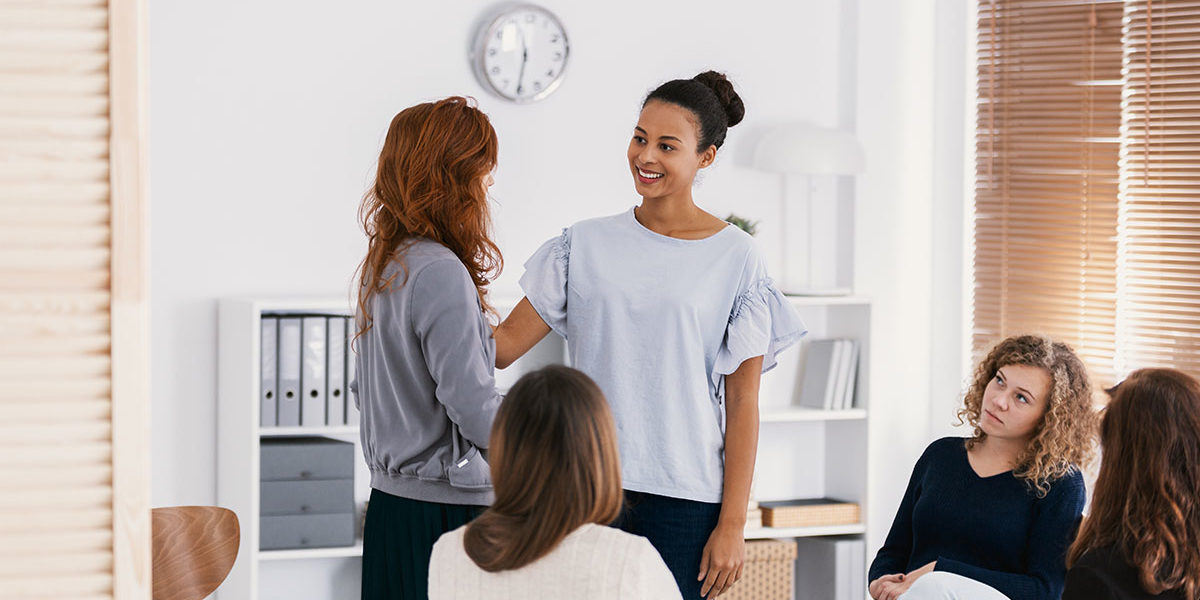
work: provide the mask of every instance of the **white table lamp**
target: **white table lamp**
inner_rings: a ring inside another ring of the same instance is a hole
[[[817,261],[837,261],[831,247],[829,256],[818,256],[816,238],[826,239],[837,232],[836,219],[818,218],[815,210],[811,190],[811,176],[853,175],[862,171],[865,163],[862,148],[852,133],[805,124],[788,124],[774,127],[760,139],[754,147],[751,163],[755,169],[779,173],[781,181],[781,191],[779,220],[781,261],[778,285],[784,293],[791,295],[844,295],[850,293],[849,288],[837,286],[837,282],[821,276]],[[800,213],[806,218],[806,255],[802,262],[803,274],[796,278],[788,267],[790,259],[787,243],[789,234],[788,205],[793,202],[799,205]],[[794,200],[788,197],[787,179],[789,175],[803,175],[809,177],[802,194]]]

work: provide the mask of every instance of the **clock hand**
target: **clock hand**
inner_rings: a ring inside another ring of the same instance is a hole
[[[518,28],[520,32],[522,47],[522,62],[518,77],[517,95],[520,95],[523,91],[523,76],[528,58],[528,49],[526,41],[524,28],[518,25]]]

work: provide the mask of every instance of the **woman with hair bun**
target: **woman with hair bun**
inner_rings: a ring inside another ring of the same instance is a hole
[[[544,244],[525,264],[526,271],[520,282],[526,296],[496,330],[497,366],[505,367],[553,330],[567,340],[572,363],[597,382],[611,405],[617,427],[626,506],[615,525],[628,532],[648,538],[670,568],[685,600],[717,596],[740,578],[744,559],[744,528],[758,435],[758,390],[760,374],[774,366],[777,354],[806,333],[797,313],[769,278],[762,253],[748,234],[701,209],[692,198],[696,173],[713,165],[728,131],[745,116],[742,100],[724,74],[708,71],[694,77],[666,82],[646,96],[627,151],[628,165],[640,203],[621,214],[578,222]]]
[[[1200,381],[1176,369],[1157,368],[1137,370],[1108,392],[1112,399],[1105,410],[1101,427],[1102,459],[1089,513],[1066,559],[1069,568],[1062,600],[1200,600]]]
[[[890,530],[869,571],[869,594],[876,600],[1058,600],[1063,588],[1066,551],[1076,533],[1086,494],[1081,470],[1094,454],[1094,416],[1089,378],[1082,362],[1068,345],[1039,336],[1023,335],[1002,340],[979,364],[957,417],[974,429],[972,437],[945,437],[930,444],[915,465],[908,486]]]
[[[360,266],[355,341],[357,378],[350,386],[360,410],[360,437],[372,487],[364,529],[361,597],[365,600],[424,600],[427,596],[429,556],[438,536],[473,519],[493,498],[488,466],[478,449],[487,447],[491,425],[501,400],[494,387],[494,341],[484,313],[490,310],[485,286],[501,269],[501,255],[491,239],[487,189],[497,162],[498,140],[487,116],[466,98],[453,97],[408,107],[393,117],[380,154],[374,185],[364,198],[359,212],[368,238],[368,251]]]

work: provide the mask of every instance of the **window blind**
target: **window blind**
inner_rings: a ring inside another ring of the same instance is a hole
[[[1149,366],[1170,366],[1200,375],[1200,0],[1132,0],[1125,3],[1125,10],[1120,179],[1118,333],[1120,341],[1118,359],[1122,371]]]
[[[1100,381],[1112,381],[1116,319],[1116,239],[1122,50],[1122,2],[1095,0],[981,0],[978,11],[977,106],[972,349],[976,359],[1007,335],[1038,332],[1071,343]]]

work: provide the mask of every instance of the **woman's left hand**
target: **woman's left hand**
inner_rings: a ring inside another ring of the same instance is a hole
[[[741,578],[745,559],[745,550],[744,527],[719,524],[710,536],[703,550],[698,579],[704,582],[701,589],[701,595],[711,600],[726,590]]]
[[[903,580],[891,584],[885,585],[883,592],[880,597],[880,600],[896,600],[908,590],[914,582],[922,576],[933,571],[937,561],[933,561],[905,575]]]

